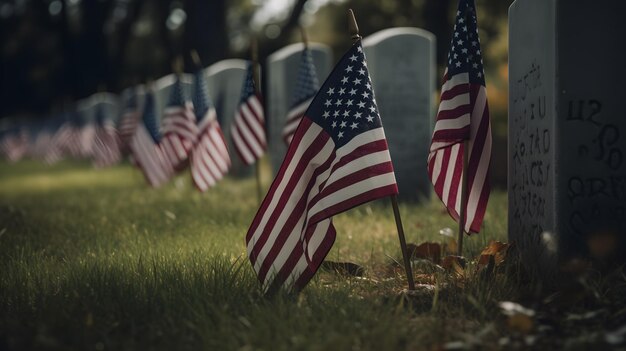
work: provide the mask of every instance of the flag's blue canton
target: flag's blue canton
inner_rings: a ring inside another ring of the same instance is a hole
[[[302,53],[300,65],[298,70],[296,86],[294,97],[292,101],[292,106],[296,106],[304,101],[309,99],[316,94],[319,84],[313,60],[311,49],[305,48]]]
[[[241,95],[240,103],[242,103],[246,102],[251,95],[255,94],[255,88],[253,76],[253,69],[252,62],[248,61],[247,66],[246,78],[243,85]]]
[[[145,105],[142,118],[145,126],[150,135],[156,144],[158,143],[161,137],[158,128],[158,124],[156,119],[155,108],[155,104],[154,97],[152,92],[147,92],[145,98]]]
[[[461,0],[456,15],[456,22],[454,26],[454,32],[448,57],[448,75],[451,76],[461,73],[469,73],[469,77],[470,83],[485,85],[482,55],[480,47],[480,41],[478,36],[477,21],[474,0]]]
[[[193,103],[197,120],[198,122],[202,120],[206,113],[212,106],[212,104],[208,94],[208,90],[206,82],[203,73],[200,69],[194,76],[194,81],[195,93],[193,99]]]
[[[180,77],[177,75],[174,83],[171,89],[170,96],[167,106],[184,106],[185,102],[183,88],[181,80],[180,82]]]
[[[337,147],[341,147],[357,135],[372,129],[381,127],[382,125],[375,100],[374,93],[361,43],[359,40],[342,58],[321,88],[309,107],[305,115],[323,128],[333,139]]]
[[[102,126],[103,125],[106,118],[106,115],[103,107],[102,105],[104,104],[99,104],[97,105],[96,106],[96,115],[95,119],[97,124],[98,125]]]

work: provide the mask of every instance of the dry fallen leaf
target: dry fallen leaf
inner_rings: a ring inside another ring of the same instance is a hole
[[[618,242],[618,237],[615,232],[605,231],[597,232],[590,235],[587,240],[588,249],[591,256],[597,259],[605,259],[609,258],[614,255],[617,248],[619,247]]]
[[[492,240],[488,245],[481,253],[481,257],[484,256],[493,255],[495,260],[495,264],[499,266],[499,265],[503,263],[506,258],[507,253],[510,246],[510,244]]]
[[[523,334],[527,334],[531,332],[534,326],[533,320],[529,315],[521,314],[516,314],[509,317],[507,321],[508,328],[512,330],[519,332]]]
[[[423,259],[427,259],[437,264],[439,264],[441,260],[441,245],[438,243],[430,242],[426,242],[419,245],[411,244],[407,244],[408,253],[411,258]]]
[[[465,258],[461,256],[448,255],[443,258],[441,266],[445,269],[450,272],[454,272],[460,275],[464,275],[465,262]]]

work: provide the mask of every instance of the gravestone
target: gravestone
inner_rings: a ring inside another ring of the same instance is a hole
[[[157,119],[161,124],[163,116],[163,112],[169,101],[173,85],[176,78],[176,74],[169,74],[155,81],[153,86],[155,102],[155,110],[157,115]],[[181,81],[185,98],[191,102],[193,78],[191,74],[181,74]]]
[[[432,33],[416,28],[393,28],[380,31],[364,39],[363,45],[378,107],[385,131],[400,193],[399,198],[403,200],[414,201],[424,200],[430,197],[432,187],[427,170],[427,161],[433,127],[436,78],[436,40]]]
[[[241,97],[242,88],[245,77],[247,65],[245,60],[239,59],[226,59],[218,62],[208,67],[205,71],[209,93],[216,110],[217,117],[227,142],[231,160],[231,169],[229,174],[236,176],[247,176],[252,174],[252,168],[243,164],[236,153],[230,135],[230,128]]]
[[[289,45],[275,52],[267,58],[267,91],[265,95],[267,106],[266,110],[268,114],[268,144],[273,173],[277,173],[286,153],[287,147],[282,136],[282,131],[285,124],[287,114],[291,105],[296,86],[296,79],[301,60],[302,51],[304,47],[302,43]],[[317,43],[309,43],[309,45],[320,86],[329,74],[333,64],[331,48],[325,45]]]
[[[547,282],[553,281],[561,264],[575,257],[597,257],[597,246],[589,245],[602,234],[610,239],[609,251],[622,262],[626,256],[626,119],[624,111],[624,90],[620,85],[626,78],[626,68],[623,62],[623,45],[618,43],[626,33],[626,26],[622,19],[626,4],[612,1],[516,0],[509,9],[509,155],[508,178],[509,216],[509,239],[515,242],[529,269]]]
[[[94,95],[94,104],[98,105],[100,106],[96,108],[101,108],[105,116],[115,123],[117,123],[119,119],[121,112],[121,101],[120,97],[114,94],[110,93],[99,93]]]

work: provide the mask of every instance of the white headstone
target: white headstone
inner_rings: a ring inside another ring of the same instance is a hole
[[[176,79],[176,74],[169,74],[155,81],[153,87],[155,102],[155,109],[157,116],[157,120],[161,123],[163,116],[163,112],[169,101],[173,85]],[[181,74],[181,81],[183,88],[183,94],[188,101],[191,101],[192,94],[193,76],[190,74]]]
[[[626,68],[623,57],[623,38],[626,33],[623,15],[626,11],[626,3],[607,0],[582,1],[550,0],[517,0],[511,6],[509,12],[509,165],[508,173],[509,219],[509,239],[515,242],[530,270],[547,280],[557,275],[559,264],[572,258],[594,256],[588,241],[596,234],[614,234],[615,241],[613,257],[623,263],[626,256],[626,120],[624,110],[624,91],[620,83],[626,80]]]
[[[400,199],[409,200],[422,200],[430,197],[432,186],[429,180],[427,170],[427,160],[433,126],[436,77],[436,42],[433,34],[419,28],[393,28],[380,31],[364,39],[363,44],[368,66],[375,92],[376,99],[385,131],[400,193]]]
[[[215,106],[218,119],[228,144],[232,166],[229,174],[237,176],[246,176],[251,174],[251,169],[243,164],[236,153],[230,137],[230,127],[240,100],[247,67],[246,61],[241,59],[229,59],[220,61],[210,66],[205,70],[207,77],[207,83],[210,96]]]
[[[267,90],[265,95],[268,117],[269,151],[273,172],[277,173],[286,153],[287,147],[282,137],[282,133],[288,111],[291,106],[295,91],[297,74],[300,64],[302,51],[305,46],[301,43],[289,45],[275,52],[267,58]],[[320,85],[323,83],[332,68],[332,51],[327,45],[316,43],[308,43],[310,48]]]

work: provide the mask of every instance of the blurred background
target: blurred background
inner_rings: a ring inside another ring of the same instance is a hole
[[[0,0],[0,119],[42,118],[46,115],[67,109],[71,103],[99,91],[119,92],[127,87],[171,73],[173,59],[181,54],[185,60],[185,71],[192,72],[195,68],[189,55],[192,49],[197,50],[205,67],[221,59],[249,57],[249,44],[252,37],[258,38],[261,64],[269,54],[288,44],[300,41],[299,23],[305,27],[311,41],[324,43],[332,47],[337,58],[350,44],[347,32],[346,9],[351,8],[355,11],[362,37],[383,29],[402,26],[419,27],[432,32],[437,38],[438,77],[442,76],[457,4],[456,0],[143,0]],[[507,10],[512,0],[477,0],[480,35],[484,58],[495,145],[494,150],[505,150],[495,154],[492,164],[506,165],[507,57]],[[496,183],[505,182],[505,170],[493,170]]]

